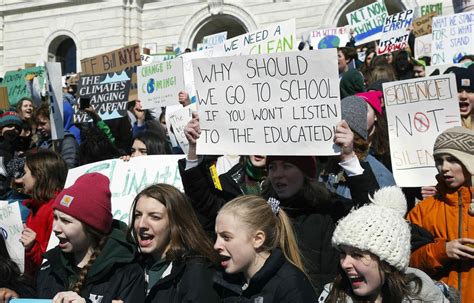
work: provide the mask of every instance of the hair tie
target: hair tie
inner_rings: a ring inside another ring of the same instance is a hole
[[[276,215],[279,213],[280,207],[280,201],[272,197],[270,197],[267,201],[267,202],[271,208],[272,212]]]

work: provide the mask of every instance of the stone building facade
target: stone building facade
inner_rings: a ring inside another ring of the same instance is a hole
[[[0,0],[0,76],[9,70],[13,70],[38,61],[63,61],[63,73],[80,71],[80,59],[92,56],[135,43],[151,49],[153,54],[164,52],[167,46],[194,47],[207,35],[228,30],[228,38],[272,24],[292,18],[296,18],[297,38],[306,35],[310,30],[347,24],[346,13],[375,1],[373,0],[258,0],[250,1],[228,0],[194,0],[172,1],[138,0]],[[453,3],[449,0],[384,0],[390,14],[409,8],[415,8],[427,2],[443,2],[443,13],[449,15],[453,10]]]

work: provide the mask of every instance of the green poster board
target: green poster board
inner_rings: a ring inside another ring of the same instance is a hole
[[[20,70],[16,71],[9,71],[5,73],[4,79],[1,85],[7,87],[8,93],[8,98],[10,105],[14,107],[18,102],[22,98],[27,97],[33,99],[35,104],[39,104],[41,102],[40,98],[40,94],[44,86],[45,82],[45,68],[40,66]]]

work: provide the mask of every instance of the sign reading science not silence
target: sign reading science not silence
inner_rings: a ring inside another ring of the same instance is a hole
[[[340,108],[339,85],[336,48],[315,51],[293,52],[288,53],[199,59],[193,61],[195,83],[201,131],[197,146],[197,154],[236,154],[247,155],[251,154],[280,155],[334,155],[339,151],[333,143],[336,125],[340,120]]]

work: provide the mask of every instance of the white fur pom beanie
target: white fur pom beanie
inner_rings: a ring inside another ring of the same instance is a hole
[[[332,238],[332,245],[336,247],[344,245],[370,252],[389,264],[401,271],[404,272],[408,266],[410,255],[410,226],[404,218],[407,208],[407,204],[406,199],[402,191],[399,187],[391,186],[393,187],[385,187],[377,191],[371,199],[372,203],[355,210],[339,221]]]

